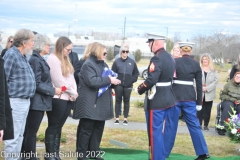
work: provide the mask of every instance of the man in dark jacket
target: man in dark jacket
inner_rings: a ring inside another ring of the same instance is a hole
[[[6,140],[13,139],[14,137],[13,132],[13,125],[12,114],[10,105],[8,92],[7,87],[6,78],[5,80],[4,65],[4,61],[0,55],[0,143],[2,140]]]
[[[71,54],[70,52],[69,56],[71,63],[73,65],[74,69],[75,67],[78,62],[79,58],[78,59],[78,54],[75,52],[71,51]]]
[[[165,152],[163,134],[164,133],[163,128],[165,113],[168,110],[177,103],[176,99],[173,93],[172,87],[172,83],[175,66],[173,57],[169,53],[165,51],[164,47],[164,43],[165,37],[163,36],[152,34],[148,34],[148,39],[147,43],[149,43],[149,47],[154,54],[150,61],[148,69],[148,77],[143,83],[139,85],[136,91],[140,94],[142,94],[147,91],[151,93],[146,94],[145,102],[146,110],[146,119],[148,128],[149,146],[151,160],[165,160]],[[151,92],[155,92],[154,96]]]
[[[74,68],[75,68],[78,63],[79,60],[78,55],[76,52],[71,51],[69,55],[70,61]],[[76,104],[75,100],[72,104],[72,109],[73,111],[75,104],[76,106]],[[70,111],[69,117],[72,117],[72,113]],[[77,84],[78,84],[77,80],[76,83]]]

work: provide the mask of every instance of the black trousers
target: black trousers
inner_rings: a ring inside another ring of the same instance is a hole
[[[48,126],[46,130],[46,134],[52,135],[56,135],[57,133],[61,133],[62,129],[63,126],[70,112],[72,106],[72,102],[70,101],[63,100],[61,99],[53,98],[52,103],[52,111],[47,111],[48,122]]]
[[[22,147],[25,153],[35,153],[36,151],[36,135],[38,131],[44,115],[44,111],[33,110],[29,110],[29,111],[26,123],[24,135],[24,139],[23,142]],[[33,155],[34,157],[34,154],[30,154],[28,155]]]
[[[224,126],[225,125],[224,121],[228,118],[230,118],[229,112],[231,114],[233,114],[231,107],[236,109],[237,114],[240,113],[240,105],[236,105],[231,101],[223,101],[221,104],[222,113],[221,118],[220,124]]]
[[[201,127],[202,125],[202,121],[204,121],[204,126],[208,126],[209,124],[210,119],[211,115],[211,112],[213,101],[210,101],[206,102],[205,100],[205,96],[204,96],[202,105],[202,109],[199,111],[197,111],[197,116],[199,120]]]
[[[123,97],[124,111],[124,118],[127,118],[129,113],[130,103],[130,98],[132,90],[132,88],[129,88],[118,85],[118,86],[115,87],[115,117],[118,118],[119,118],[121,107],[122,99]]]
[[[76,144],[77,148],[76,150],[79,154],[81,153],[85,156],[87,155],[89,151],[92,151],[96,153],[96,151],[100,151],[100,149],[99,147],[101,142],[102,136],[104,129],[105,121],[101,121],[89,119],[83,118],[79,121],[77,136],[77,140]]]

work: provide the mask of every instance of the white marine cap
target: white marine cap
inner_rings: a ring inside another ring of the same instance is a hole
[[[149,33],[147,33],[147,35],[148,41],[145,43],[148,43],[153,40],[165,40],[166,38],[166,37],[161,35]]]
[[[189,42],[178,42],[180,48],[184,46],[188,46],[192,48],[193,48],[193,47],[195,43]]]

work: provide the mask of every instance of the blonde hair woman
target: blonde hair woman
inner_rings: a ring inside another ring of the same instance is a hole
[[[78,96],[77,89],[73,73],[74,73],[73,67],[69,59],[69,55],[72,49],[72,42],[68,38],[63,36],[59,38],[56,42],[55,47],[53,53],[48,56],[47,62],[50,68],[50,73],[52,81],[53,86],[63,89],[60,95],[54,95],[52,102],[52,111],[47,111],[48,121],[48,126],[46,130],[45,137],[45,143],[47,155],[51,154],[56,156],[55,158],[59,160],[59,152],[60,140],[62,128],[69,114],[72,107],[72,103]],[[45,160],[53,160],[55,157],[45,157]]]
[[[181,57],[180,50],[180,48],[178,44],[175,44],[172,50],[171,49],[171,53],[173,57],[173,58],[177,58]]]
[[[78,127],[78,130],[76,146],[77,147],[76,151],[79,153],[83,153],[83,156],[77,160],[84,160],[88,158],[101,159],[103,158],[99,157],[94,157],[99,155],[97,154],[92,154],[88,155],[88,153],[101,153],[100,149],[100,145],[104,128],[105,121],[113,118],[113,102],[112,98],[111,89],[109,88],[98,97],[98,89],[104,87],[110,84],[118,85],[120,82],[116,77],[112,77],[106,76],[102,77],[102,73],[104,69],[107,65],[104,61],[106,57],[106,50],[105,46],[97,42],[91,43],[90,55],[84,63],[79,74],[79,85],[81,86],[78,90],[79,95],[77,104],[73,114],[73,118],[80,119]],[[86,157],[88,156],[94,156],[92,157]]]
[[[218,73],[215,69],[215,67],[213,61],[211,57],[208,53],[204,53],[201,57],[200,60],[200,64],[202,71],[202,85],[203,83],[202,90],[202,95],[203,99],[202,104],[202,110],[201,110],[197,112],[197,116],[199,120],[201,127],[202,125],[202,121],[204,121],[204,127],[203,129],[207,131],[209,130],[208,126],[211,114],[211,112],[213,101],[216,97],[216,88],[218,81]]]

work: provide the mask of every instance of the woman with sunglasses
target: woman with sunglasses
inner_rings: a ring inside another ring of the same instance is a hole
[[[121,84],[118,85],[114,87],[115,93],[115,114],[116,120],[114,124],[119,124],[119,118],[122,99],[123,97],[124,111],[124,118],[123,125],[128,125],[128,120],[127,120],[129,112],[130,104],[129,105],[130,100],[130,96],[132,91],[133,83],[137,81],[139,73],[137,66],[134,60],[128,57],[129,50],[129,46],[127,44],[123,44],[120,49],[119,55],[120,53],[121,57],[115,60],[112,66],[112,70],[118,74],[118,79],[121,80]]]
[[[13,41],[13,36],[9,36],[8,41],[7,39],[7,43],[5,49],[2,50],[1,54],[2,58],[4,56],[6,51],[11,47],[12,47]]]
[[[101,156],[100,145],[105,125],[105,121],[113,118],[113,103],[111,89],[109,88],[99,96],[98,95],[99,89],[108,85],[112,84],[116,85],[122,82],[115,77],[109,76],[102,76],[105,67],[108,67],[104,61],[106,57],[106,47],[98,42],[91,43],[90,52],[90,56],[86,60],[83,65],[78,75],[79,77],[79,82],[78,93],[79,95],[76,107],[74,110],[73,117],[77,119],[80,119],[78,127],[76,150],[78,154],[78,160],[88,160],[88,158],[91,158],[99,160],[104,160]]]

